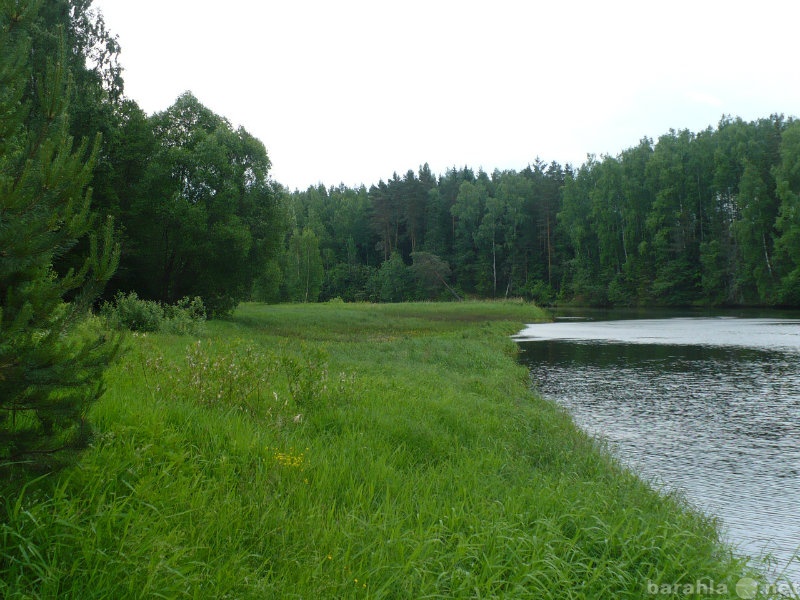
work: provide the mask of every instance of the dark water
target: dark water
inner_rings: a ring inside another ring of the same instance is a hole
[[[622,319],[611,321],[573,320],[531,325],[518,335],[523,361],[530,366],[533,384],[541,393],[567,408],[579,426],[604,439],[623,462],[657,485],[682,490],[688,499],[707,513],[720,517],[727,537],[743,554],[758,557],[770,553],[774,574],[783,572],[793,583],[800,583],[800,559],[792,559],[800,546],[800,319],[746,318],[717,318]]]

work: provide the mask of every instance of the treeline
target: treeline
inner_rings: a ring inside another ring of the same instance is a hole
[[[264,300],[323,300],[339,297],[345,300],[399,301],[473,295],[481,297],[521,296],[544,303],[567,302],[595,305],[800,305],[800,123],[776,115],[752,122],[724,117],[717,127],[699,132],[671,131],[654,142],[648,138],[616,156],[591,157],[577,169],[538,161],[521,171],[474,172],[468,168],[450,170],[436,178],[427,165],[365,189],[313,187],[288,197],[289,234],[282,260],[275,260],[270,275],[255,291]]]
[[[568,302],[596,305],[800,305],[800,124],[778,115],[752,122],[729,118],[701,132],[671,131],[654,141],[647,138],[616,156],[589,157],[579,168],[537,161],[521,171],[476,172],[466,166],[435,175],[427,165],[367,187],[315,187],[291,193],[270,178],[270,161],[263,143],[186,93],[165,111],[148,116],[123,91],[118,44],[88,0],[54,0],[43,5],[33,34],[33,60],[42,64],[65,39],[72,83],[69,96],[69,134],[77,140],[102,135],[92,181],[92,209],[100,219],[113,215],[122,249],[119,267],[104,296],[110,298],[120,291],[168,304],[188,296],[200,296],[211,315],[226,314],[241,300],[290,301],[348,300],[391,301],[520,296],[543,303]],[[79,264],[89,242],[85,240],[54,265],[62,274]]]
[[[800,213],[797,206],[800,189],[800,122],[774,115],[751,123],[725,117],[717,127],[694,134],[686,130],[662,135],[655,144],[646,139],[617,156],[588,161],[565,183],[558,225],[568,241],[562,296],[598,304],[731,305],[800,305]]]
[[[424,299],[450,299],[468,296],[492,297],[519,296],[554,298],[563,274],[562,256],[565,243],[559,236],[557,221],[563,187],[570,173],[556,164],[546,165],[539,162],[521,172],[476,173],[468,168],[450,170],[436,178],[427,165],[373,186],[354,189],[343,186],[327,189],[322,185],[291,194],[287,199],[288,239],[284,256],[273,265],[272,276],[256,287],[256,297],[266,300],[342,299],[348,301],[366,300],[391,302]]]

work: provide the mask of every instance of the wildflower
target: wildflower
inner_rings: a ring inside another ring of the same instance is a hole
[[[283,452],[275,451],[274,456],[275,460],[284,467],[302,468],[304,461],[304,453],[297,454],[293,454],[293,449],[289,452]]]

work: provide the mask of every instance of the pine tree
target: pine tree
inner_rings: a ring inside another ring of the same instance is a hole
[[[118,264],[119,250],[112,241],[112,223],[96,229],[90,211],[91,191],[88,187],[99,142],[75,144],[67,133],[70,76],[64,62],[68,52],[63,42],[42,73],[31,66],[30,32],[42,3],[38,0],[0,0],[0,467],[20,462],[50,462],[43,459],[65,455],[59,451],[77,447],[87,439],[86,409],[102,392],[102,377],[119,344],[83,325],[90,308]],[[52,263],[87,235],[91,251],[80,269],[58,274]]]

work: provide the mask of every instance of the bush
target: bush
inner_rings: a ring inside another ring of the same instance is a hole
[[[200,332],[206,319],[206,311],[202,300],[198,295],[192,298],[186,297],[176,302],[176,305],[169,305],[164,307],[164,320],[162,324],[162,331],[175,334],[183,335],[196,334]]]
[[[134,291],[127,294],[118,291],[112,303],[105,302],[101,308],[101,314],[112,328],[119,329],[126,329],[139,332],[155,332],[160,330],[164,317],[164,311],[160,304],[154,301],[142,300]]]
[[[206,319],[206,310],[200,297],[184,298],[172,305],[162,306],[159,302],[140,299],[136,292],[124,293],[118,292],[114,298],[113,303],[104,303],[100,312],[110,327],[117,329],[126,329],[139,332],[162,332],[182,335],[199,333]]]
[[[556,299],[556,292],[550,285],[542,281],[536,281],[529,284],[524,290],[525,297],[533,301],[539,306],[549,306],[553,304]]]

